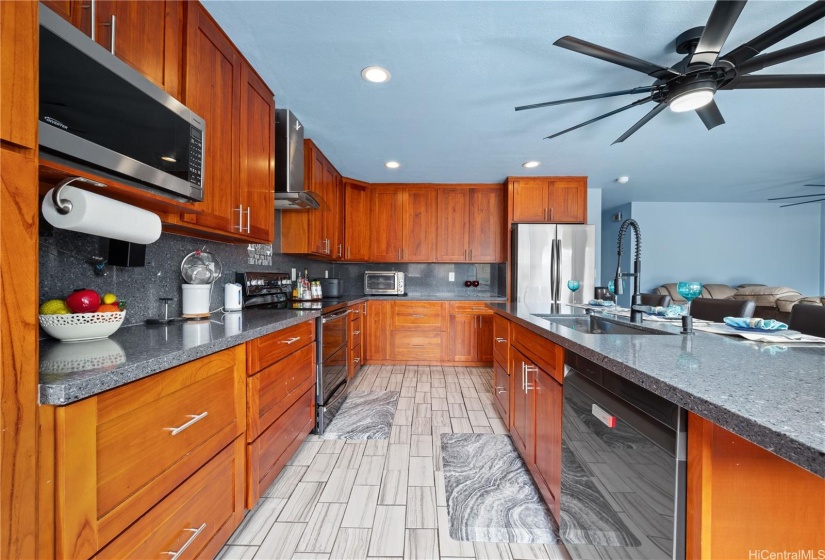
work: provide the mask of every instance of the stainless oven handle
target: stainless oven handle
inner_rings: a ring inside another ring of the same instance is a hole
[[[349,314],[350,313],[349,309],[344,311],[339,312],[332,314],[326,315],[321,317],[322,323],[323,324],[339,319]]]

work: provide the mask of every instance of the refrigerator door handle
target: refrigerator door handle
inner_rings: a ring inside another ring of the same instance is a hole
[[[556,249],[555,238],[551,242],[551,251],[550,274],[550,293],[551,303],[556,303],[556,286],[557,282],[556,259]]]
[[[557,302],[561,304],[561,291],[562,287],[561,284],[562,280],[561,276],[562,276],[561,270],[562,262],[561,239],[557,239],[556,242],[557,246],[556,255],[557,262],[556,266],[557,274],[556,297]]]

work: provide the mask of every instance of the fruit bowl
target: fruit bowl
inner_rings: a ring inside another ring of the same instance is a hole
[[[62,341],[68,342],[106,338],[118,330],[124,320],[126,312],[124,312],[59,314],[51,315],[39,315],[40,325],[47,334]]]

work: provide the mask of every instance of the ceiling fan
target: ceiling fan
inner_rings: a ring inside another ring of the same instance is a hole
[[[767,67],[825,50],[825,36],[762,55],[764,50],[824,17],[825,13],[825,0],[819,0],[755,38],[720,57],[720,52],[747,0],[717,0],[705,26],[691,29],[681,34],[675,41],[677,53],[687,55],[672,67],[665,67],[567,35],[555,41],[554,45],[644,73],[657,80],[651,85],[624,90],[515,107],[516,111],[617,96],[644,93],[648,95],[630,104],[546,137],[550,139],[634,107],[652,102],[657,105],[613,143],[623,142],[668,106],[675,112],[696,111],[708,130],[725,123],[713,97],[718,90],[784,88],[825,88],[825,75],[750,75]]]
[[[825,190],[821,193],[815,194],[780,197],[767,199],[771,201],[804,198],[821,197],[815,200],[809,200],[788,204],[783,204],[780,208],[818,202],[825,202]],[[805,187],[814,187],[825,188],[825,184],[806,184]]]

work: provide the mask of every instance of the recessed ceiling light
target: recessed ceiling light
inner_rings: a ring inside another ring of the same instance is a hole
[[[385,167],[392,169],[396,169],[400,167],[400,163],[396,161],[388,161],[385,163]]]
[[[617,184],[618,183],[621,184],[625,184],[629,182],[629,177],[627,176],[621,176],[616,179]]]
[[[541,162],[537,161],[529,161],[524,163],[521,165],[525,168],[534,168],[539,166]]]
[[[390,71],[378,66],[370,66],[365,68],[361,71],[361,75],[364,80],[375,83],[381,83],[389,81],[391,77]]]

